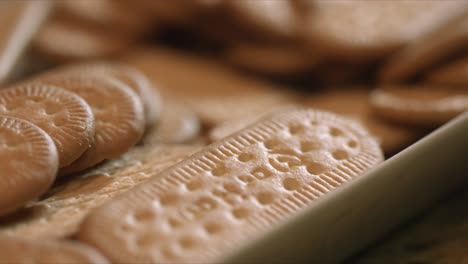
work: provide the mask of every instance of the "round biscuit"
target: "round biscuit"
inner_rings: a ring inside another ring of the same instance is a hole
[[[101,29],[88,27],[82,24],[60,18],[50,18],[37,34],[33,43],[36,50],[45,58],[51,61],[56,62],[83,60],[106,57],[114,55],[120,52],[129,45],[129,40],[115,32],[105,31]]]
[[[306,38],[310,44],[311,49],[333,60],[356,62],[369,62],[381,59],[407,44],[439,26],[468,6],[465,1],[413,1],[409,0],[391,1],[376,1],[358,0],[356,1],[315,1],[310,5],[313,9],[305,19],[303,29]]]
[[[6,116],[0,116],[0,215],[4,215],[12,212],[44,193],[51,185],[55,179],[58,168],[58,156],[56,148],[52,140],[43,130],[29,122],[19,119]]]
[[[92,144],[94,136],[95,130],[93,113],[88,105],[81,97],[76,94],[51,85],[36,83],[30,83],[22,84],[0,91],[0,114],[15,117],[26,120],[36,125],[46,132],[53,140],[57,148],[59,156],[59,166],[62,167],[69,165],[81,156]]]
[[[447,89],[443,87],[428,87],[420,86],[416,87],[402,86],[388,86],[374,91],[371,95],[370,101],[373,109],[377,115],[395,122],[418,126],[436,127],[443,124],[459,114],[468,110],[468,95],[465,90]]]
[[[145,129],[145,123],[142,103],[137,94],[134,92],[123,83],[101,75],[86,74],[82,75],[76,74],[62,76],[56,75],[42,78],[35,80],[43,83],[56,85],[81,96],[90,106],[95,118],[95,128],[96,130],[94,144],[75,162],[66,168],[63,168],[62,172],[69,173],[79,171],[90,167],[106,159],[116,158],[127,151],[139,141],[143,134]]]
[[[124,83],[128,87],[138,94],[143,104],[145,114],[146,124],[148,127],[154,125],[159,119],[162,109],[162,100],[156,87],[154,87],[149,79],[139,70],[132,66],[119,63],[94,62],[94,63],[75,64],[71,66],[65,67],[59,69],[43,75],[43,76],[54,75],[64,75],[71,74],[69,75],[77,74],[81,75],[86,74],[104,74],[110,77],[118,80]]]

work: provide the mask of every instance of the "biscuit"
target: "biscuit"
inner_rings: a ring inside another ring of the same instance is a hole
[[[468,94],[464,91],[453,89],[446,89],[443,87],[428,87],[420,86],[416,87],[394,86],[389,86],[374,91],[371,96],[371,104],[373,109],[377,115],[395,122],[419,126],[435,127],[443,124],[459,114],[468,110]]]
[[[224,56],[228,62],[247,70],[262,73],[274,75],[278,74],[283,75],[304,73],[318,63],[318,58],[314,58],[312,55],[308,55],[305,51],[295,45],[277,45],[273,44],[269,45],[254,43],[249,43],[236,43],[228,47]]]
[[[82,263],[105,264],[110,262],[94,249],[84,244],[73,241],[50,240],[44,241],[34,240],[30,240],[14,237],[1,235],[0,238],[0,247],[1,263],[34,263],[41,264],[64,263],[70,264],[75,263],[77,264]]]
[[[408,127],[388,122],[374,115],[373,111],[370,105],[370,101],[369,97],[370,89],[366,87],[357,87],[342,86],[325,90],[320,93],[304,96],[302,103],[304,106],[329,111],[346,116],[359,122],[368,130],[370,134],[378,140],[385,154],[390,155],[395,153],[405,148],[423,136],[424,136],[426,131],[412,127]]]
[[[303,32],[312,50],[332,60],[355,62],[370,62],[383,58],[393,52],[435,28],[457,14],[468,6],[465,1],[413,1],[409,0],[393,1],[375,1],[360,0],[356,1],[314,1],[312,5],[313,9],[303,23]]]
[[[61,170],[61,174],[76,172],[90,167],[97,164],[103,160],[115,158],[126,152],[139,141],[144,132],[145,124],[143,109],[141,101],[136,93],[134,92],[123,83],[101,75],[88,73],[83,75],[79,74],[61,76],[59,75],[51,75],[40,77],[34,81],[54,85],[75,93],[83,98],[89,105],[94,115],[95,131],[96,131],[94,144],[79,159],[69,166]]]
[[[394,83],[408,80],[429,69],[436,64],[455,55],[460,52],[464,51],[468,42],[468,12],[465,7],[459,10],[465,12],[434,30],[423,35],[419,38],[391,56],[379,71],[378,76],[381,82],[390,83]],[[459,3],[468,4],[468,2],[462,1],[453,3]]]
[[[425,82],[431,85],[448,86],[446,87],[452,86],[456,86],[460,88],[464,88],[468,87],[468,58],[462,58],[462,59],[449,63],[434,70],[428,73],[425,78]]]
[[[95,210],[86,218],[80,227],[78,238],[96,247],[113,262],[183,263],[205,263],[213,261],[246,243],[266,234],[270,230],[315,203],[314,201],[340,187],[382,161],[383,157],[377,143],[357,124],[329,113],[315,111],[295,110],[273,115],[254,125],[219,142],[206,147],[189,158],[153,176],[149,181],[116,198]]]
[[[16,86],[0,91],[0,114],[15,117],[26,120],[36,125],[49,134],[57,147],[59,158],[59,165],[61,168],[69,165],[80,157],[83,153],[89,149],[93,142],[95,133],[95,124],[93,114],[88,104],[80,97],[74,93],[49,85],[29,83]]]
[[[150,176],[181,160],[200,148],[192,145],[182,146],[172,146],[160,145],[147,147],[136,147],[118,159],[110,161],[88,172],[60,182],[54,187],[39,201],[33,202],[15,214],[3,219],[0,223],[0,234],[6,234],[31,239],[43,239],[68,237],[75,234],[83,218],[94,208],[122,193],[148,180]]]
[[[209,127],[225,121],[239,119],[243,117],[262,112],[272,107],[293,102],[295,98],[285,87],[247,77],[216,61],[208,58],[182,52],[177,52],[169,49],[157,48],[150,48],[134,51],[124,56],[123,61],[135,66],[146,74],[159,89],[164,98],[175,99],[193,109],[204,125]]]
[[[39,0],[37,1],[1,1],[0,4],[0,83],[2,83],[8,79],[20,57],[27,47],[38,29],[46,19],[51,9],[51,2]]]
[[[130,9],[126,1],[118,0],[82,0],[78,1],[72,0],[64,0],[57,3],[58,8],[57,12],[81,22],[88,23],[89,26],[100,27],[110,31],[116,28],[131,35],[140,35],[148,30],[153,19],[149,15],[142,12],[133,5]]]
[[[186,143],[195,139],[201,133],[201,127],[199,118],[191,109],[175,102],[166,103],[161,115],[161,119],[158,124],[147,133],[145,135],[142,142],[146,145],[167,144],[182,143]]]
[[[129,44],[129,39],[114,32],[102,30],[103,29],[87,27],[79,23],[67,19],[52,17],[41,29],[37,34],[33,42],[35,50],[46,59],[53,62],[59,62],[92,59],[113,56],[125,49]]]
[[[0,116],[0,194],[0,215],[8,214],[21,207],[26,203],[44,193],[54,181],[58,168],[58,154],[52,139],[42,130],[36,126],[28,122],[23,120],[5,116]]]
[[[298,19],[295,8],[291,5],[290,1],[284,1],[266,0],[260,1],[238,0],[236,1],[224,1],[225,9],[229,11],[234,19],[244,28],[251,31],[254,36],[259,34],[264,37],[275,39],[291,39],[297,37],[297,27]]]
[[[70,66],[60,68],[45,74],[42,76],[53,75],[61,75],[63,76],[68,74],[72,75],[77,73],[83,75],[88,74],[92,74],[96,75],[103,74],[107,75],[122,82],[138,94],[143,104],[145,114],[146,124],[148,127],[154,125],[158,120],[162,110],[162,102],[156,87],[154,87],[149,79],[141,72],[137,69],[128,65],[116,63],[95,62],[91,63],[74,64]]]

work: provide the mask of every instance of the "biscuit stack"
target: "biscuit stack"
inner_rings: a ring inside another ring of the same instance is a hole
[[[25,194],[21,196],[15,196],[15,200],[1,201],[7,203],[0,211],[3,215],[19,208],[29,201],[43,194],[53,182],[57,174],[62,175],[83,171],[105,160],[119,157],[140,141],[146,127],[150,127],[159,116],[158,95],[152,90],[146,77],[140,72],[128,66],[116,64],[88,64],[51,71],[0,91],[0,116],[2,120],[2,133],[5,137],[3,143],[6,148],[1,151],[10,161],[4,168],[10,175],[22,175],[17,181],[5,182],[5,192],[15,184],[23,186]],[[31,172],[36,175],[34,181],[30,182]],[[27,165],[26,171],[20,164]],[[37,156],[44,160],[35,160]]]

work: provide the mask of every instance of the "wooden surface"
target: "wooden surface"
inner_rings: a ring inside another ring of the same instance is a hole
[[[468,264],[468,186],[464,186],[461,191],[455,192],[412,220],[405,224],[395,232],[385,237],[373,246],[365,250],[356,256],[344,262],[354,264],[462,264]],[[468,172],[466,174],[468,178]]]

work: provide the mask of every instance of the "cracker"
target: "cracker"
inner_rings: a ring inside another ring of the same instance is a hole
[[[75,263],[77,264],[82,263],[105,264],[110,262],[94,249],[82,243],[76,242],[56,240],[41,241],[37,240],[28,240],[15,237],[1,235],[0,238],[0,247],[1,263],[33,263],[42,264],[65,263],[70,264]]]
[[[460,88],[468,88],[468,58],[464,58],[454,61],[456,62],[451,62],[438,68],[427,74],[425,78],[425,82],[429,84],[449,87],[452,86],[456,86]]]
[[[118,157],[127,151],[139,141],[144,133],[145,123],[142,103],[135,92],[122,83],[101,75],[88,73],[62,76],[58,75],[51,75],[40,77],[34,81],[54,85],[75,93],[82,97],[89,105],[94,115],[94,119],[96,133],[94,143],[79,159],[69,166],[62,169],[61,174],[76,172],[93,166],[104,160]]]
[[[49,85],[29,83],[16,86],[0,91],[0,114],[11,116],[26,120],[36,125],[45,131],[52,139],[57,147],[59,158],[59,165],[61,168],[69,165],[80,157],[84,152],[88,150],[93,143],[95,134],[95,126],[94,117],[90,107],[83,99],[74,93]]]
[[[194,140],[201,133],[201,125],[198,116],[189,108],[171,101],[165,105],[161,118],[157,126],[144,135],[143,143],[146,145],[167,144],[182,143],[186,143]]]
[[[417,86],[413,87],[405,86],[388,86],[374,91],[371,96],[371,104],[377,115],[392,121],[411,125],[433,127],[441,125],[463,112],[468,110],[468,95],[465,90],[447,89],[443,87],[433,87]]]
[[[8,79],[23,52],[24,52],[36,32],[46,19],[51,9],[51,1],[46,1],[38,0],[36,1],[4,1],[0,2],[0,83],[2,83]]]
[[[303,102],[304,106],[329,111],[346,116],[359,122],[368,130],[370,134],[378,140],[385,154],[392,154],[409,146],[424,135],[425,131],[415,128],[394,124],[375,116],[371,107],[369,97],[370,89],[366,87],[337,87],[304,97]]]
[[[355,1],[314,1],[312,11],[304,22],[304,34],[310,44],[312,50],[334,60],[356,62],[368,62],[383,58],[396,50],[417,39],[459,13],[461,9],[466,9],[467,3],[463,1],[413,1],[409,0],[391,1],[376,1],[359,0]]]
[[[454,18],[436,29],[425,34],[396,53],[382,66],[379,72],[379,77],[380,81],[388,83],[393,82],[399,82],[408,80],[429,69],[433,66],[457,54],[466,50],[466,46],[468,42],[468,12],[465,8],[461,8],[459,12],[465,12]],[[468,4],[467,1],[454,2],[459,3]]]
[[[86,218],[80,227],[78,238],[96,247],[113,262],[188,263],[205,263],[213,261],[248,242],[266,234],[270,230],[313,204],[315,200],[326,195],[382,161],[382,155],[377,143],[359,125],[329,113],[297,110],[276,114],[218,143],[213,144],[159,174],[154,174],[151,180],[143,184],[97,209]]]
[[[175,99],[193,109],[204,125],[211,126],[224,121],[233,120],[264,111],[274,106],[291,103],[295,98],[287,91],[287,87],[283,87],[247,77],[234,71],[228,67],[211,59],[181,52],[179,53],[172,50],[159,48],[150,49],[144,49],[128,54],[123,60],[144,72],[159,89],[163,97]]]
[[[52,139],[42,130],[38,127],[26,121],[6,116],[0,116],[0,205],[0,215],[5,215],[21,207],[27,202],[36,198],[47,190],[53,182],[58,169],[58,154]]]
[[[47,193],[44,199],[30,204],[24,209],[11,217],[0,222],[0,233],[32,239],[38,239],[66,237],[74,234],[82,220],[92,209],[112,199],[116,196],[148,180],[152,175],[181,160],[199,148],[198,146],[169,146],[161,145],[157,147],[142,147],[134,148],[119,159],[110,161],[102,166],[62,182],[57,185]]]

